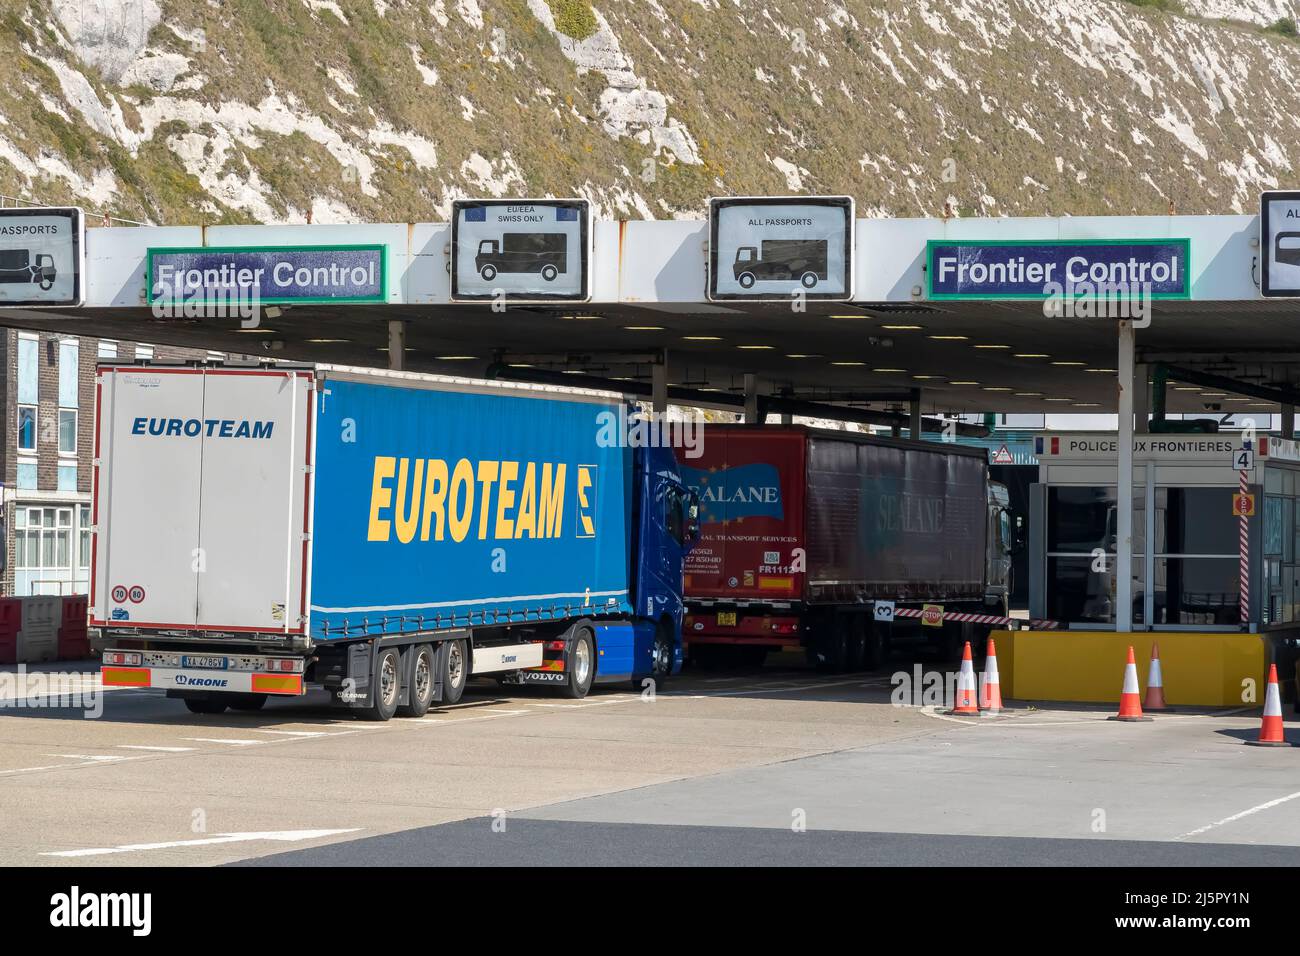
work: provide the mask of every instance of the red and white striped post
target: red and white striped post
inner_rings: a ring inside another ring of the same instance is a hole
[[[1249,597],[1250,575],[1249,539],[1247,510],[1245,506],[1248,489],[1248,470],[1242,469],[1239,473],[1240,506],[1239,525],[1239,609],[1240,624],[1244,629],[1248,629],[1249,623],[1250,601]]]

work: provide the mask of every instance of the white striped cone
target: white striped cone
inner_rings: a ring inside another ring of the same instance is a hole
[[[994,640],[990,637],[987,643],[985,669],[982,682],[980,707],[986,714],[993,715],[1000,713],[1003,709],[995,645]]]
[[[1165,702],[1163,691],[1162,670],[1157,643],[1153,643],[1151,659],[1148,674],[1147,689],[1143,705],[1144,711],[1166,711],[1170,709]]]
[[[1118,714],[1113,718],[1120,721],[1141,721],[1151,719],[1144,717],[1140,699],[1140,688],[1137,673],[1133,646],[1128,647],[1128,656],[1124,676],[1124,680]]]
[[[979,711],[977,690],[970,643],[965,641],[962,661],[956,687],[956,699],[951,713],[961,715],[978,715]]]
[[[1280,696],[1277,675],[1276,664],[1271,664],[1269,673],[1263,714],[1259,738],[1254,741],[1245,741],[1250,744],[1262,746],[1286,746]]]

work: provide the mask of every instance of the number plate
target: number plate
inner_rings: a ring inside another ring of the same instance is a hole
[[[226,669],[228,665],[227,658],[223,656],[201,656],[183,655],[181,659],[181,668]]]
[[[736,612],[717,612],[717,624],[720,626],[735,626],[737,622],[737,617]]]

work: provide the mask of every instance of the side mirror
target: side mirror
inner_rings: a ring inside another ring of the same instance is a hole
[[[702,532],[700,516],[700,502],[698,493],[692,489],[685,489],[684,507],[685,511],[685,538],[689,546],[693,547],[700,539]]]

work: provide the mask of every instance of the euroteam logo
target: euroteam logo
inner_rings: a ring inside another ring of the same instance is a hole
[[[595,516],[597,507],[596,488],[597,465],[577,465],[577,519],[576,538],[596,538]]]

